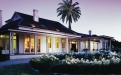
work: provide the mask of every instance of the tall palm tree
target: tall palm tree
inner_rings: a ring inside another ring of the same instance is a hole
[[[70,30],[71,28],[72,20],[72,18],[74,22],[78,21],[79,17],[80,19],[81,12],[80,7],[76,6],[80,4],[78,2],[72,3],[72,0],[63,0],[63,3],[59,3],[58,5],[60,5],[57,9],[57,11],[58,15],[56,16],[61,16],[61,18],[59,18],[63,21],[61,22],[64,22],[66,18],[66,24],[68,21],[69,27]]]

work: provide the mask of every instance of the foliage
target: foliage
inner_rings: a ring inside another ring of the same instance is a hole
[[[61,18],[63,22],[64,22],[66,18],[66,24],[68,21],[69,25],[69,29],[71,29],[72,18],[74,21],[75,22],[79,20],[77,19],[79,19],[81,14],[80,7],[76,6],[80,4],[77,2],[73,3],[72,0],[63,0],[63,3],[61,3],[57,4],[61,6],[57,8],[58,17],[59,16],[61,16],[60,20]]]
[[[116,52],[102,51],[98,51],[94,52],[87,52],[89,57],[89,59],[80,58],[83,57],[84,53],[85,52],[73,53],[65,54],[63,53],[50,55],[48,56],[49,55],[44,55],[40,57],[36,58],[33,58],[30,62],[32,67],[36,69],[39,69],[41,73],[43,69],[46,72],[62,73],[74,73],[89,74],[105,74],[110,73],[111,70],[113,74],[118,73],[120,73],[121,65],[121,59],[118,57],[120,57],[120,53],[117,54]],[[65,59],[61,59],[61,60],[56,57],[62,57],[60,56],[64,56],[63,58]],[[43,67],[47,67],[46,69]],[[34,65],[33,63],[34,61]],[[49,68],[49,72],[48,70]],[[36,66],[38,67],[35,67]],[[116,69],[118,70],[115,70]]]
[[[44,71],[49,72],[50,72],[50,70],[51,66],[57,62],[58,64],[58,58],[54,57],[56,56],[50,55],[51,56],[46,55],[42,55],[42,56],[34,58],[31,59],[29,63],[30,63],[31,67],[34,67],[32,68],[37,69],[41,71],[42,72],[46,72]]]

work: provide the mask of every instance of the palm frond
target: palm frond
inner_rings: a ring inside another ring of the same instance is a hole
[[[57,9],[57,11],[58,15],[56,15],[61,17],[60,20],[62,20],[63,23],[66,19],[66,23],[69,22],[67,23],[71,24],[73,19],[74,22],[77,22],[80,17],[81,13],[80,7],[75,7],[80,4],[78,2],[72,3],[72,0],[63,0],[63,3],[59,3],[58,5],[60,5]]]

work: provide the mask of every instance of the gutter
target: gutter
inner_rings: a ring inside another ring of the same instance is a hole
[[[33,33],[36,34],[34,33],[39,34],[47,34],[58,35],[70,37],[75,38],[81,38],[81,36],[72,35],[65,33],[58,33],[60,34],[56,33],[45,32],[33,31],[35,30],[30,31],[26,30],[20,30],[8,29],[8,31],[21,32]]]

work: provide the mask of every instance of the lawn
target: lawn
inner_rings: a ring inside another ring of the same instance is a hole
[[[34,72],[31,70],[30,69],[28,66],[28,64],[16,64],[18,65],[13,65],[0,67],[0,75],[44,75],[42,74],[38,74]]]

